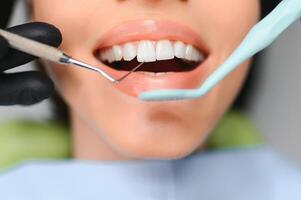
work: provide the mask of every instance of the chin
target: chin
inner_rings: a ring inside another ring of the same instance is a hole
[[[162,116],[161,122],[157,117],[156,121],[153,120],[142,123],[138,121],[139,124],[134,124],[132,127],[128,124],[126,131],[122,130],[116,130],[107,135],[108,136],[112,146],[121,154],[127,157],[131,157],[133,159],[148,159],[155,160],[159,159],[170,160],[183,158],[189,155],[199,147],[207,136],[209,131],[203,131],[199,124],[194,127],[184,121],[176,120],[167,116]]]

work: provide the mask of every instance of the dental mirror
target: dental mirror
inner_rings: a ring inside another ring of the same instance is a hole
[[[140,99],[146,101],[159,101],[176,100],[193,99],[198,98],[208,93],[216,85],[228,75],[242,63],[249,58],[255,55],[255,54],[269,46],[272,42],[276,40],[280,34],[286,30],[289,26],[301,17],[301,0],[283,0],[273,11],[254,26],[247,35],[235,51],[229,56],[227,60],[212,73],[199,88],[195,89],[191,89],[183,90],[185,89],[161,90],[155,90],[142,93],[139,96]]]

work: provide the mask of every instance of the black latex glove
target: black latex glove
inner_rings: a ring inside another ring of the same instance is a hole
[[[4,71],[24,64],[36,59],[36,57],[32,56],[10,48],[8,43],[4,38],[0,37],[0,105],[29,105],[34,104],[43,100],[51,96],[54,90],[54,84],[46,75],[39,72],[25,72],[9,74],[4,72]],[[62,37],[60,31],[52,25],[38,22],[34,22],[13,27],[8,29],[9,31],[53,46],[58,47],[62,41]]]

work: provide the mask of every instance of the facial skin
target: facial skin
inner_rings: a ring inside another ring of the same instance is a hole
[[[122,93],[106,80],[91,72],[72,67],[61,66],[48,62],[48,71],[54,79],[61,94],[69,106],[74,144],[74,157],[82,159],[119,160],[124,159],[173,159],[187,156],[199,148],[234,100],[246,76],[251,61],[248,61],[226,78],[204,97],[200,99],[174,102],[143,102],[135,98]],[[61,49],[73,56],[94,65],[100,66],[99,61],[94,57],[93,52],[99,37],[114,27],[133,20],[168,20],[185,25],[195,31],[202,39],[209,52],[206,62],[207,76],[220,65],[235,48],[251,27],[259,18],[260,2],[256,0],[220,0],[216,1],[208,0],[190,0],[186,1],[174,0],[162,0],[158,1],[144,0],[54,0],[50,1],[32,0],[32,20],[37,21],[44,21],[55,25],[61,30],[64,39]]]

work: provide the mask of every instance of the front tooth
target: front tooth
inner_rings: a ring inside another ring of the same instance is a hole
[[[174,52],[171,42],[167,40],[160,40],[162,41],[158,41],[156,47],[156,59],[159,60],[167,60],[174,59]]]
[[[181,59],[185,58],[186,45],[182,42],[181,41],[177,41],[174,45],[175,58],[176,57]]]
[[[121,47],[119,45],[115,45],[114,47],[113,45],[112,51],[114,56],[114,60],[117,61],[118,61],[122,60],[123,56],[123,52]]]
[[[137,58],[138,62],[152,62],[156,61],[156,55],[155,48],[152,42],[150,41],[142,41],[140,42],[139,43],[137,53]]]
[[[137,55],[137,51],[134,45],[130,43],[126,43],[123,48],[123,59],[126,61],[130,61],[134,59]]]

